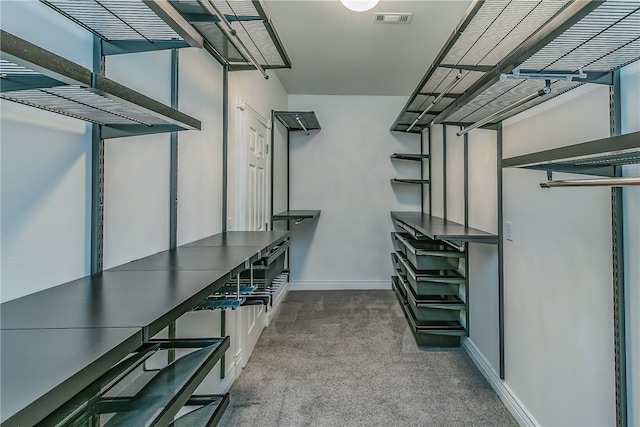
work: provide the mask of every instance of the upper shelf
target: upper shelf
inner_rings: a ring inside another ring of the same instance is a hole
[[[274,117],[276,118],[290,131],[304,131],[308,133],[311,130],[320,130],[321,128],[314,111],[306,112],[284,111],[274,111]]]
[[[1,98],[101,125],[101,139],[194,129],[200,129],[201,124],[198,120],[120,84],[4,31],[1,31],[0,50]]]
[[[523,2],[515,0],[475,1],[468,12],[432,64],[392,126],[391,131],[418,132],[432,124],[450,124],[465,126],[487,119],[487,125],[507,118],[587,82],[612,84],[611,72],[640,58],[640,1],[583,1],[553,0],[538,2]],[[545,88],[545,79],[550,80],[551,93],[539,96],[517,105],[518,101]],[[584,77],[576,77],[581,69]]]
[[[614,166],[640,163],[640,132],[626,134],[587,142],[506,159],[502,160],[502,167],[519,167],[533,169],[614,177]]]
[[[321,211],[319,210],[293,210],[291,211],[286,211],[273,215],[272,221],[287,220],[294,220],[298,223],[305,219],[312,219],[316,218],[320,215]]]
[[[404,229],[417,238],[424,236],[432,239],[439,240],[459,242],[469,242],[493,244],[498,244],[498,236],[451,221],[419,212],[391,212],[392,218],[405,225]]]
[[[249,55],[264,69],[291,68],[291,63],[260,0],[138,0],[116,1],[92,0],[40,0],[96,35],[103,40],[103,54],[107,55],[152,50],[188,47],[204,47],[222,63],[228,64],[230,70],[254,69]],[[230,27],[226,33],[224,29],[228,21]],[[226,19],[222,23],[218,11]]]

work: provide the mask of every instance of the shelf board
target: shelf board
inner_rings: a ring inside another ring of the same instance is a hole
[[[273,215],[272,220],[275,221],[288,220],[292,220],[299,221],[307,219],[314,219],[320,216],[321,210],[289,210],[291,211],[286,211]]]
[[[515,157],[502,160],[502,167],[515,167],[532,169],[613,177],[615,166],[640,163],[640,132],[625,134],[558,148]]]
[[[404,184],[422,184],[427,185],[430,183],[429,180],[423,179],[408,179],[394,178],[389,181],[393,184],[395,183]]]
[[[402,223],[415,230],[419,233],[429,238],[436,240],[467,242],[494,244],[498,244],[498,236],[484,231],[469,227],[463,225],[452,221],[445,220],[441,218],[418,212],[391,212],[392,218]]]
[[[137,394],[129,399],[117,398],[121,401],[125,400],[122,406],[128,410],[121,412],[117,412],[105,425],[106,427],[156,425],[166,425],[173,421],[175,415],[181,407],[187,403],[189,398],[199,384],[228,349],[230,340],[227,336],[223,339],[217,339],[214,343],[203,348],[192,352],[182,357],[158,372]]]
[[[200,129],[202,124],[198,120],[107,78],[6,32],[2,30],[1,35],[0,72],[3,76],[1,98],[101,125],[101,135],[102,139],[195,129]]]
[[[393,160],[400,160],[419,161],[430,158],[428,154],[410,154],[398,153],[394,153],[389,157]]]
[[[546,73],[574,73],[581,69],[586,73],[587,78],[570,81],[552,80],[552,94],[536,98],[491,121],[489,125],[505,119],[585,83],[612,84],[611,72],[640,58],[638,43],[640,29],[635,23],[640,15],[640,1],[571,2],[566,1],[523,4],[513,0],[499,6],[491,2],[475,2],[449,39],[422,79],[392,126],[391,130],[407,132],[410,126],[415,122],[411,132],[420,132],[432,124],[449,124],[465,126],[485,118],[520,100],[544,86],[544,79],[501,80],[501,74],[509,74],[517,67],[520,72],[533,74]],[[433,108],[416,123],[417,118],[429,107]],[[433,106],[438,95],[445,93]],[[458,72],[462,77],[455,82]],[[496,45],[493,40],[503,40]]]
[[[45,4],[102,39],[103,53],[106,55],[187,47],[203,47],[203,38],[176,10],[167,0],[135,0],[108,2],[93,0],[76,1],[62,0],[39,0]]]
[[[307,112],[297,111],[274,111],[274,117],[276,118],[286,127],[288,131],[302,131],[320,130],[321,128],[314,111]]]

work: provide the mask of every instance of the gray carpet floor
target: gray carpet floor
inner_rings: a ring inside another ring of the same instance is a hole
[[[222,426],[517,426],[500,400],[463,350],[427,351],[418,349],[393,291],[291,291],[272,324],[264,330],[247,365],[231,389],[231,403],[220,422]]]

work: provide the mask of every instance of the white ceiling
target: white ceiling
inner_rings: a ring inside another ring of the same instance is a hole
[[[375,8],[366,12],[353,12],[347,9],[337,0],[265,0],[265,7],[292,62],[292,69],[277,70],[276,74],[290,94],[363,95],[410,95],[469,7],[471,0],[381,0]],[[411,24],[389,24],[373,23],[374,12],[413,12]]]

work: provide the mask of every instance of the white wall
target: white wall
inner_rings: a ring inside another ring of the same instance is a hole
[[[447,219],[464,225],[464,212],[465,208],[464,189],[464,138],[456,135],[459,128],[452,126],[445,126],[447,142],[446,147],[446,159],[447,163],[446,172],[446,189],[447,195],[446,199],[447,207]]]
[[[2,211],[0,225],[2,239],[1,244],[0,301],[6,301],[84,276],[89,272],[90,167],[91,128],[85,122],[1,100],[0,171]],[[55,13],[40,2],[2,1],[0,17],[2,29],[87,67],[92,64],[92,40],[86,32]]]
[[[390,254],[393,250],[389,233],[393,228],[389,210],[420,210],[420,189],[419,185],[390,184],[390,179],[395,177],[416,178],[420,176],[419,162],[390,161],[391,153],[420,153],[419,136],[389,133],[390,122],[405,101],[403,97],[291,95],[289,99],[290,110],[314,110],[323,129],[308,136],[300,132],[291,135],[291,209],[320,209],[322,213],[318,220],[305,222],[293,227],[291,243],[291,277],[293,287],[299,289],[389,288],[392,269]]]
[[[624,244],[625,258],[626,297],[627,305],[628,350],[627,354],[630,368],[628,374],[629,401],[632,402],[629,417],[629,425],[640,426],[640,393],[640,327],[640,270],[640,187],[627,187],[623,190],[624,208],[625,240]],[[621,70],[622,133],[640,131],[640,62],[637,62]],[[640,177],[640,165],[633,165],[624,167],[624,175],[631,177]]]
[[[440,125],[434,125],[431,129],[431,149],[430,156],[431,178],[429,189],[432,193],[432,209],[431,214],[443,218],[445,209],[444,208],[444,152],[443,148],[444,126]]]
[[[222,231],[223,222],[222,213],[222,180],[223,158],[222,153],[223,67],[218,63],[205,51],[200,49],[191,48],[179,50],[179,110],[202,121],[201,131],[190,131],[178,133],[178,211],[177,240],[178,246]]]
[[[469,329],[469,337],[483,354],[495,372],[499,372],[498,291],[498,250],[496,245],[478,244],[470,243],[468,255],[470,264],[469,273],[469,308],[470,312]],[[495,131],[478,129],[468,134],[469,166],[469,201],[469,226],[495,234],[498,234],[497,211],[497,140]]]
[[[504,169],[504,220],[514,222],[514,241],[505,241],[504,255],[505,277],[505,348],[506,382],[540,425],[612,425],[615,421],[612,320],[612,292],[610,191],[605,188],[574,188],[543,190],[537,184],[547,179],[544,172],[519,169]],[[573,144],[609,136],[608,87],[583,87],[509,120],[504,123],[504,158],[549,148]],[[554,174],[555,179],[568,178],[563,174]]]

